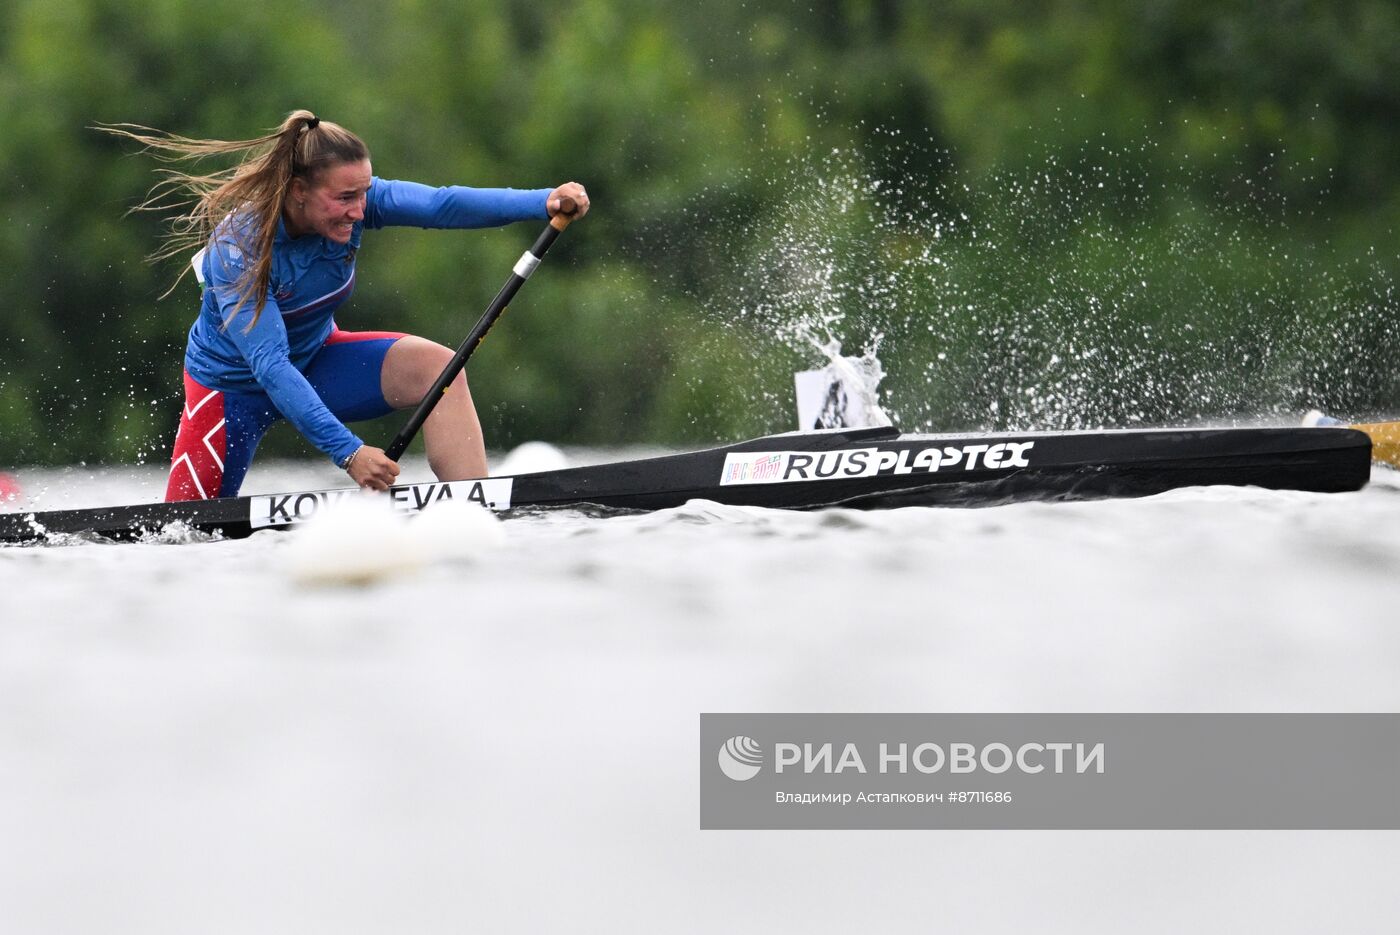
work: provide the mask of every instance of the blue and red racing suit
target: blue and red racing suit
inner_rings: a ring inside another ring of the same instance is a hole
[[[355,225],[349,243],[340,244],[315,234],[291,238],[279,218],[264,308],[250,329],[255,303],[250,300],[239,307],[238,280],[251,260],[242,253],[245,239],[233,225],[252,221],[235,215],[217,230],[195,264],[204,288],[200,312],[190,331],[184,363],[185,403],[174,448],[166,501],[236,496],[263,433],[282,417],[340,466],[364,443],[343,423],[378,417],[392,410],[381,394],[381,370],[387,350],[403,335],[395,332],[341,332],[332,315],[354,289],[356,256],[364,227],[479,228],[548,217],[546,204],[550,189],[527,190],[429,186],[375,178],[368,189],[364,219]]]

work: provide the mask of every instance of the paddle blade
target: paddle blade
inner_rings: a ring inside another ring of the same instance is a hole
[[[1372,460],[1400,470],[1400,422],[1385,422],[1381,423],[1355,424],[1349,426],[1367,434],[1372,439]]]

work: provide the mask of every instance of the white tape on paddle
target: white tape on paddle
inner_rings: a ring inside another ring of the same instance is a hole
[[[522,279],[528,279],[539,265],[542,260],[527,250],[515,265],[513,272]]]

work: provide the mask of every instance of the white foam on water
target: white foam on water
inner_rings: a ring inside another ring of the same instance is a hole
[[[0,930],[21,932],[165,935],[198,926],[206,931],[515,931],[706,932],[731,928],[842,933],[928,926],[972,932],[1181,932],[1200,928],[1281,933],[1372,930],[1400,909],[1393,881],[1400,840],[1394,833],[1076,832],[700,832],[698,714],[707,711],[1387,711],[1399,709],[1400,473],[1378,469],[1369,489],[1337,495],[1218,488],[1181,490],[1142,500],[938,510],[787,512],[695,502],[673,510],[600,519],[575,512],[534,513],[503,523],[509,535],[461,562],[425,548],[432,511],[402,525],[380,513],[314,527],[235,541],[0,549],[0,830]],[[287,569],[301,548],[317,557],[385,560],[427,550],[419,570],[354,587],[302,587]],[[296,489],[300,472],[265,474],[272,489]],[[138,500],[144,487],[108,479],[117,499]]]
[[[421,550],[435,561],[476,559],[504,546],[507,538],[506,526],[489,510],[466,500],[440,500],[430,504],[408,524],[407,534]]]
[[[306,528],[297,530],[285,557],[285,568],[296,584],[318,586],[367,586],[421,568],[433,557],[424,541],[410,533],[406,517],[391,509],[388,498],[364,494],[347,497],[304,524]]]

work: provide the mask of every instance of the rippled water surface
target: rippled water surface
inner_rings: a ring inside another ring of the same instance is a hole
[[[1400,709],[1400,475],[1378,468],[1368,489],[1344,496],[1197,488],[1137,501],[797,514],[695,502],[678,510],[603,519],[565,512],[510,520],[504,544],[477,558],[432,558],[378,583],[354,587],[304,586],[287,571],[297,534],[261,533],[247,540],[0,549],[0,929],[6,932],[767,931],[1019,931],[1372,930],[1400,908],[1393,882],[1400,841],[1394,833],[903,832],[699,832],[697,718],[704,711],[1385,711]],[[152,499],[158,476],[78,469],[22,478],[46,508]],[[335,485],[321,469],[283,464],[255,472],[248,492]]]

